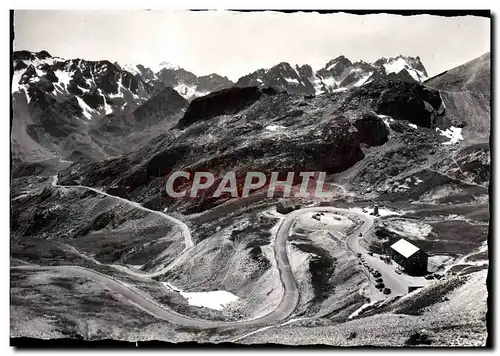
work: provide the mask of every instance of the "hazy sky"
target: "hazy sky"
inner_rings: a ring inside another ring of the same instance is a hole
[[[215,72],[234,80],[259,68],[267,68],[284,61],[294,64],[309,64],[315,69],[321,68],[330,59],[342,54],[354,61],[362,60],[372,62],[381,57],[403,55],[420,57],[430,76],[434,75],[490,51],[490,19],[469,16],[449,18],[428,15],[408,16],[380,14],[366,15],[335,14],[258,12],[244,13],[222,11],[192,12],[182,10],[148,11],[131,10],[111,11],[31,11],[15,11],[15,33],[14,50],[24,49],[34,51],[45,49],[53,56],[94,60],[106,59],[123,63],[153,65],[165,61],[176,64],[199,75]]]

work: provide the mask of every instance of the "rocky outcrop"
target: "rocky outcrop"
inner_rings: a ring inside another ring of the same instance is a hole
[[[435,123],[436,117],[444,114],[444,110],[442,100],[439,91],[428,88],[420,84],[401,81],[391,81],[385,84],[380,96],[377,101],[375,107],[378,114],[388,115],[397,120],[405,120],[422,127],[432,127]]]
[[[135,110],[133,114],[135,118],[134,122],[136,127],[140,129],[156,124],[161,119],[174,114],[185,108],[188,103],[182,96],[171,87],[168,87],[163,90],[151,98]]]
[[[354,125],[358,131],[359,139],[361,142],[366,144],[370,146],[378,146],[383,144],[387,142],[389,134],[389,130],[383,121],[375,114],[370,112],[362,113],[362,117],[354,122]]]
[[[184,128],[199,120],[207,120],[215,116],[235,114],[258,100],[265,93],[255,86],[253,87],[234,87],[215,92],[205,96],[194,99],[189,105],[183,117],[178,124],[178,128]],[[273,94],[273,90],[266,91],[266,95]]]

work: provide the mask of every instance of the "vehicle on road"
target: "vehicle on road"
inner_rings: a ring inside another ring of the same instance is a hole
[[[397,269],[394,271],[398,274],[401,274],[401,270]]]
[[[389,288],[385,288],[383,292],[383,293],[387,295],[391,293],[391,289]]]
[[[357,236],[362,237],[362,233],[358,233],[360,234]]]
[[[373,256],[373,252],[372,253],[371,251],[367,253],[371,256]]]

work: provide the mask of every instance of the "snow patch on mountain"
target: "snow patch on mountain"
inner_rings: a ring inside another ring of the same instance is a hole
[[[157,73],[164,69],[173,70],[179,70],[180,68],[179,66],[165,61],[162,62],[150,68],[154,71],[153,72]]]
[[[122,70],[126,71],[134,75],[140,75],[141,73],[138,68],[137,65],[126,64],[122,64],[118,63],[118,64]]]
[[[13,76],[12,82],[11,93],[14,93],[21,90],[21,87],[25,87],[22,85],[18,84],[24,72],[23,70],[18,70],[20,71],[14,71]]]
[[[292,78],[284,78],[287,83],[294,84],[298,85],[299,84],[299,80]]]
[[[183,83],[179,84],[173,88],[175,90],[182,96],[186,99],[189,100],[193,98],[206,95],[210,93],[211,92],[202,92],[197,90],[197,86],[193,85],[187,85]]]
[[[387,60],[387,62],[383,65],[385,70],[387,74],[393,73],[397,74],[401,72],[402,70],[406,69],[411,76],[412,76],[415,81],[421,82],[428,78],[423,72],[415,68],[408,63],[408,59],[401,57],[396,58],[391,58]]]
[[[85,103],[85,101],[81,98],[77,96],[75,96],[77,100],[79,105],[82,109],[83,111],[83,115],[89,120],[91,120],[93,116],[97,115],[99,113],[93,109]]]
[[[326,67],[326,71],[327,69],[328,71],[333,69],[338,63],[339,62],[335,62],[332,64],[327,68]]]
[[[443,145],[448,145],[455,144],[464,139],[463,135],[462,134],[462,128],[452,126],[446,130],[442,130],[436,127],[436,131],[441,135],[446,137],[450,139],[449,141],[443,143]]]
[[[238,300],[239,297],[229,292],[222,290],[202,292],[185,292],[179,288],[167,282],[162,282],[163,285],[169,289],[178,293],[187,300],[189,305],[201,307],[205,307],[211,309],[222,311],[226,306]]]
[[[364,85],[373,74],[373,72],[368,72],[370,73],[366,74],[359,79],[353,86],[357,87],[360,86]]]

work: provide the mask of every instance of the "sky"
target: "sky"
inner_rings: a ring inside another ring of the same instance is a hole
[[[310,64],[314,70],[320,69],[332,58],[343,55],[353,61],[363,60],[370,63],[382,57],[393,57],[399,55],[420,57],[430,76],[438,74],[490,51],[490,19],[470,16],[444,17],[427,15],[407,16],[383,14],[355,15],[342,13],[330,14],[307,13],[251,12],[244,13],[219,10],[206,12],[192,12],[184,10],[63,10],[27,10],[14,12],[14,50],[47,51],[52,55],[68,59],[73,58],[117,61],[122,64],[139,64],[154,66],[165,61],[177,65],[198,75],[217,73],[235,81],[240,77],[261,68],[268,68],[281,62],[288,62],[293,65]]]

